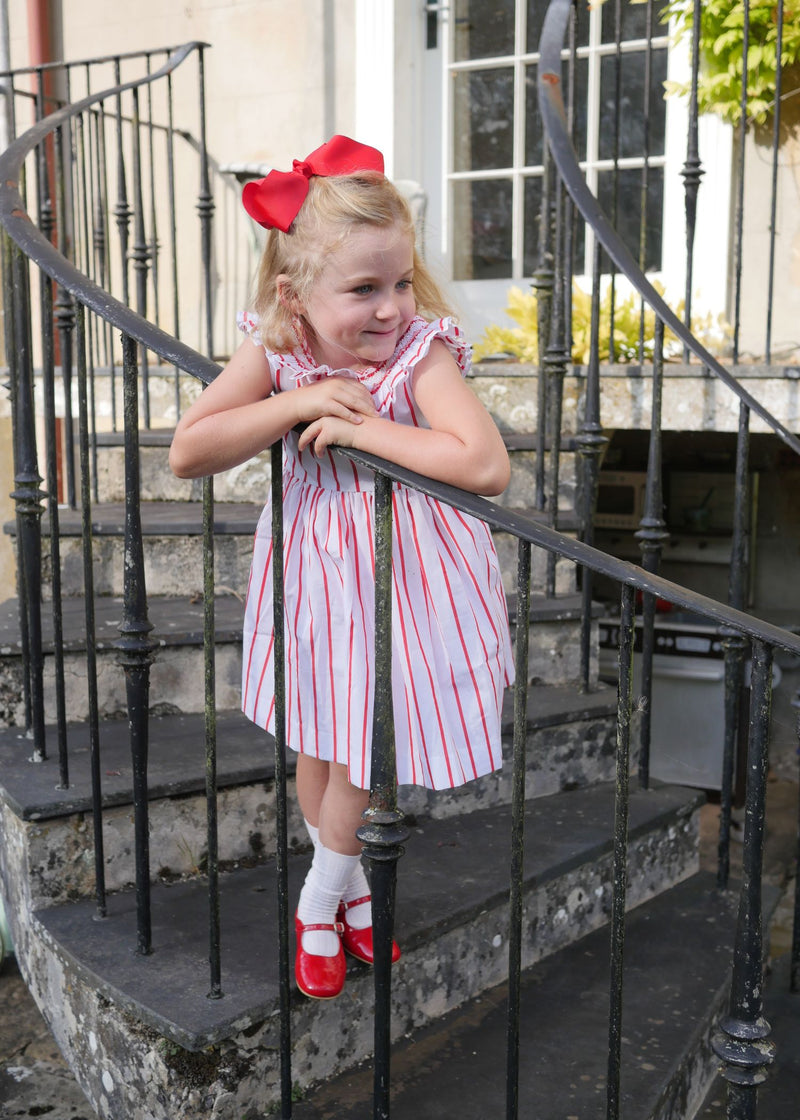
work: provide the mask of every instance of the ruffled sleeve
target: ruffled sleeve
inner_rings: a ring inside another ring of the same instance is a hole
[[[237,315],[237,328],[244,334],[257,346],[261,347],[264,345],[260,331],[260,320],[258,315],[252,311],[240,311]]]
[[[453,318],[446,317],[429,322],[421,318],[415,318],[401,341],[396,355],[392,362],[393,366],[411,370],[427,355],[433,342],[439,338],[443,341],[454,358],[463,376],[468,374],[472,366],[472,352],[470,344],[466,341],[460,328]]]

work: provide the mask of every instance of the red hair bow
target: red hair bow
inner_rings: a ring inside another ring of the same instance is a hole
[[[242,199],[245,210],[257,223],[267,228],[275,228],[287,232],[307,196],[311,176],[324,176],[347,175],[366,170],[384,172],[383,156],[377,149],[360,143],[342,135],[336,135],[309,155],[305,161],[294,160],[292,172],[270,171],[265,178],[246,184],[243,190]]]

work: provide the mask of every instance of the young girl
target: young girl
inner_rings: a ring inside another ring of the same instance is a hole
[[[338,135],[287,173],[274,172],[243,190],[246,212],[269,230],[252,312],[239,317],[245,340],[220,375],[187,411],[176,428],[169,461],[177,476],[194,477],[229,469],[283,439],[287,743],[298,753],[296,779],[299,802],[314,845],[313,861],[300,896],[296,917],[296,981],[302,992],[315,998],[333,998],[345,984],[344,950],[372,962],[371,901],[355,834],[368,803],[373,689],[373,476],[332,446],[357,448],[476,494],[497,495],[509,482],[509,460],[495,424],[464,382],[471,356],[434,283],[415,251],[413,222],[405,201],[385,177],[380,152]],[[485,524],[399,484],[393,491],[393,689],[398,782],[450,788],[499,768],[501,696],[513,673],[505,602],[496,552]],[[274,697],[271,514],[266,507],[257,527],[244,623],[243,710],[259,726],[274,730]]]

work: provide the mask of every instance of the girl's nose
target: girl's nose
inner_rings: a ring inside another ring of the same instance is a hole
[[[397,313],[397,309],[396,302],[392,294],[386,294],[379,302],[376,312],[376,316],[380,319],[390,319],[395,317]]]

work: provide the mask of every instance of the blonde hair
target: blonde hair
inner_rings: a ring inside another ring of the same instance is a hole
[[[354,227],[361,225],[384,227],[396,226],[414,242],[415,226],[408,205],[396,187],[380,173],[364,171],[356,175],[310,178],[308,194],[288,233],[273,228],[269,230],[259,269],[253,305],[259,316],[261,339],[268,348],[280,353],[293,349],[298,343],[297,321],[286,295],[304,303],[331,254],[343,245]],[[453,313],[435,280],[421,258],[415,246],[413,253],[413,288],[417,313],[430,321]],[[285,278],[284,299],[280,298],[277,282],[279,275]]]

